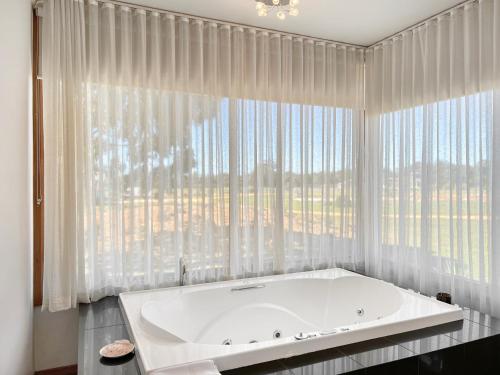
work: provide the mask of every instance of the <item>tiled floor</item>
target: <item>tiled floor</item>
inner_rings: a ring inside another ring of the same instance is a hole
[[[473,310],[465,309],[463,322],[457,322],[417,331],[392,336],[262,364],[223,372],[223,375],[332,375],[345,373],[356,374],[402,374],[406,375],[447,374],[500,374],[500,320]],[[121,363],[104,362],[99,356],[98,351],[100,347],[116,339],[129,337],[116,298],[108,297],[96,303],[80,306],[79,375],[93,374],[116,374],[139,375],[136,359],[132,355]]]

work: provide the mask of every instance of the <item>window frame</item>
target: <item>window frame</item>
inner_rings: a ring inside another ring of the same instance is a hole
[[[43,278],[44,234],[44,173],[43,162],[44,158],[43,139],[43,104],[42,81],[40,71],[40,18],[34,8],[32,18],[32,92],[33,108],[32,113],[33,129],[33,196],[32,200],[33,208],[33,296],[34,306],[41,306],[43,298]]]

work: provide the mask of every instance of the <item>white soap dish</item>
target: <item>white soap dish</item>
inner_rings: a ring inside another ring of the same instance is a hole
[[[107,358],[113,359],[122,357],[127,355],[133,352],[135,347],[133,343],[128,340],[117,340],[110,344],[106,345],[100,349],[99,353],[102,357]]]

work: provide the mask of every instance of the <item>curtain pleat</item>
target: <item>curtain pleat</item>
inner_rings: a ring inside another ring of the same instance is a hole
[[[123,291],[177,285],[181,277],[180,258],[187,264],[184,282],[193,283],[341,265],[356,269],[362,260],[357,238],[359,132],[363,126],[364,49],[339,45],[258,30],[121,6],[106,2],[67,0],[46,0],[43,5],[43,58],[46,204],[45,229],[44,307],[57,311]]]

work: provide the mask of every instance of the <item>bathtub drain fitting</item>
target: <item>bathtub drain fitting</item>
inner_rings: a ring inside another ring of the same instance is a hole
[[[225,339],[222,343],[222,345],[232,345],[232,340],[230,339]]]
[[[281,330],[275,330],[273,333],[273,338],[276,339],[281,338],[282,334]]]
[[[364,314],[364,309],[362,308],[358,308],[356,311],[358,316],[363,316]]]

